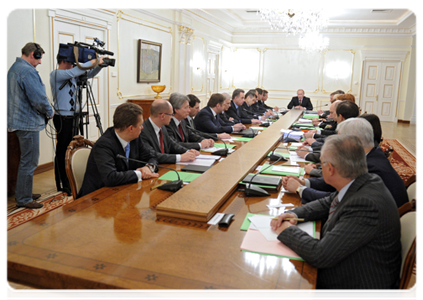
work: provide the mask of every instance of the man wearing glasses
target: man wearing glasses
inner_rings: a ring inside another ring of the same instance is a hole
[[[199,155],[198,151],[194,149],[189,149],[179,144],[173,139],[169,135],[165,126],[169,124],[174,115],[172,106],[169,101],[162,99],[156,99],[152,104],[150,110],[150,116],[143,124],[144,129],[141,133],[141,137],[144,142],[149,144],[155,150],[160,165],[161,164],[173,164],[177,162],[183,162],[194,161],[195,157]]]

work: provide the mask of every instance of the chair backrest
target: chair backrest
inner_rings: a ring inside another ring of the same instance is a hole
[[[71,187],[71,191],[74,198],[75,199],[82,185],[83,180],[85,173],[88,159],[91,149],[94,144],[92,141],[85,139],[81,135],[77,135],[67,148],[65,160],[66,166],[66,173]]]
[[[416,174],[414,174],[409,178],[405,184],[407,189],[407,192],[409,200],[410,201],[414,199],[416,199]]]
[[[416,212],[409,212],[400,217],[401,225],[401,234],[402,256],[402,260],[400,274],[400,288],[407,288],[412,274],[415,263],[416,255],[415,249],[416,231]]]

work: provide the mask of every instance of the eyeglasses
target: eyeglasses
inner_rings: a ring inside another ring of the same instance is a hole
[[[160,113],[163,114],[170,116],[174,116],[174,113],[171,114],[167,113]]]

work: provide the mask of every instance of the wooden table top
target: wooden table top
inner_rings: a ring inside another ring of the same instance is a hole
[[[28,222],[8,231],[8,279],[42,288],[86,288],[169,289],[313,289],[316,285],[317,270],[303,261],[240,251],[240,246],[246,232],[239,229],[248,212],[277,215],[279,211],[270,211],[266,205],[279,194],[274,189],[269,197],[246,197],[244,192],[234,190],[217,212],[236,214],[229,228],[208,225],[203,222],[156,215],[156,206],[173,194],[169,192],[150,188],[162,182],[156,178],[135,184],[103,188],[60,208],[40,216]],[[282,202],[300,205],[300,200],[296,194],[284,193]],[[196,197],[202,197],[204,192],[199,188]],[[183,166],[173,165],[178,171]],[[161,176],[168,170],[160,170]]]

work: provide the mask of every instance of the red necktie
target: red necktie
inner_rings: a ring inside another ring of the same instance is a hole
[[[302,99],[299,99],[299,103],[301,106],[302,102]]]
[[[160,148],[162,153],[164,153],[164,149],[163,138],[163,134],[161,129],[160,128],[159,134]]]
[[[184,137],[182,127],[180,122],[178,127],[180,135],[181,137],[183,143],[184,141]]]

